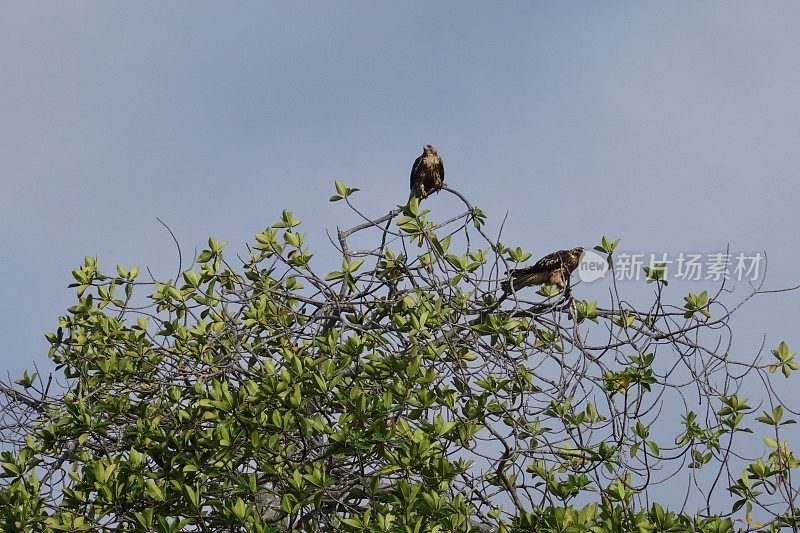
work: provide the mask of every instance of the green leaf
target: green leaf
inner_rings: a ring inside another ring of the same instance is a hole
[[[287,210],[283,210],[280,221],[276,223],[271,226],[273,228],[292,228],[300,225],[301,221],[293,216],[292,212]]]
[[[152,530],[153,524],[153,520],[154,512],[153,508],[147,508],[140,512],[134,512],[134,516],[137,522],[146,530]]]
[[[235,503],[231,509],[234,515],[241,520],[245,519],[246,513],[246,507],[244,502],[241,498],[237,498]]]
[[[408,201],[407,208],[408,213],[412,216],[415,217],[419,215],[419,199],[415,196],[411,196]]]
[[[606,236],[604,235],[601,240],[600,244],[594,247],[595,250],[609,255],[613,254],[613,253],[621,239],[611,240]]]
[[[329,201],[333,202],[341,200],[360,190],[361,189],[355,188],[349,188],[344,185],[341,181],[337,180],[335,182],[335,186],[337,194],[330,197]]]
[[[164,495],[162,489],[151,479],[147,479],[145,483],[145,488],[148,495],[153,499],[157,501],[164,501]]]

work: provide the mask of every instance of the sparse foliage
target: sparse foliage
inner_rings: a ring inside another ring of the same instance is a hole
[[[464,211],[440,223],[417,199],[373,221],[352,204],[358,190],[337,182],[334,196],[365,221],[336,235],[342,262],[328,273],[307,247],[301,221],[289,210],[256,236],[247,259],[232,259],[214,238],[175,280],[144,280],[140,269],[119,267],[109,275],[92,256],[73,272],[77,300],[47,336],[56,376],[49,379],[28,371],[13,384],[3,383],[0,521],[5,531],[543,531],[564,532],[773,530],[798,527],[796,458],[781,430],[795,422],[770,385],[770,379],[793,378],[795,355],[783,341],[766,361],[754,353],[738,361],[730,351],[732,333],[723,292],[682,295],[670,291],[658,265],[646,273],[654,297],[645,307],[631,305],[611,279],[608,301],[581,300],[580,284],[569,295],[551,286],[504,295],[500,288],[506,272],[533,255],[486,235],[485,214],[464,200]],[[603,237],[597,248],[612,264],[617,241]],[[752,457],[740,442],[763,441],[764,455]],[[761,384],[758,409],[742,392],[754,383]],[[669,492],[683,494],[676,505],[663,504]]]

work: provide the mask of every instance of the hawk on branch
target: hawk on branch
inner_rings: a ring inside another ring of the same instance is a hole
[[[510,273],[510,278],[501,284],[504,291],[510,292],[512,287],[515,291],[527,286],[548,284],[558,286],[562,288],[569,284],[570,275],[578,266],[584,250],[581,246],[571,249],[554,252],[545,256],[532,266],[513,270]]]
[[[410,184],[411,194],[421,200],[433,193],[438,191],[445,185],[444,180],[444,168],[442,159],[439,155],[435,147],[431,145],[425,145],[421,156],[416,159],[413,164],[410,179]]]

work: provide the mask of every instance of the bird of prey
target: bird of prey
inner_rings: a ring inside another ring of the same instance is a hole
[[[439,155],[435,147],[431,145],[424,145],[423,152],[414,162],[410,177],[410,184],[411,194],[421,200],[433,193],[439,191],[444,185],[444,168],[442,159]]]
[[[577,247],[572,249],[556,251],[545,256],[532,266],[513,270],[510,273],[510,278],[502,283],[503,291],[510,292],[512,286],[515,291],[527,286],[548,284],[558,286],[562,288],[569,284],[570,275],[579,265],[581,256],[585,250],[581,247]]]

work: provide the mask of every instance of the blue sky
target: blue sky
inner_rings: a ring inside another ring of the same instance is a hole
[[[766,250],[770,260],[769,288],[798,284],[797,212],[800,160],[800,3],[590,2],[527,3],[429,2],[363,2],[263,2],[5,3],[0,21],[0,184],[1,367],[15,375],[35,362],[48,370],[44,335],[74,300],[69,271],[94,254],[109,271],[117,264],[149,266],[161,277],[173,276],[177,260],[172,242],[155,217],[168,222],[187,252],[203,246],[209,234],[239,245],[273,222],[286,207],[304,220],[317,261],[338,264],[323,231],[351,220],[329,199],[335,178],[362,189],[358,201],[377,216],[406,200],[410,165],[425,143],[434,143],[445,158],[448,182],[485,211],[495,226],[508,213],[504,240],[542,255],[557,248],[594,245],[604,233],[622,239],[621,249],[639,252],[719,251],[729,243],[734,251]],[[735,319],[737,356],[748,358],[766,334],[768,348],[785,339],[795,347],[800,294],[757,299]],[[454,199],[441,194],[427,202],[434,213],[455,209]]]

